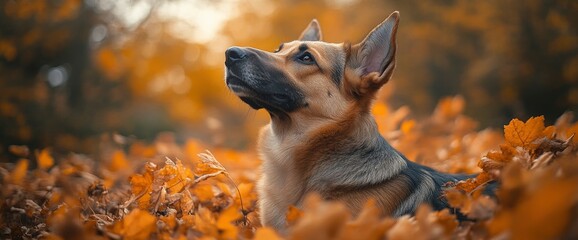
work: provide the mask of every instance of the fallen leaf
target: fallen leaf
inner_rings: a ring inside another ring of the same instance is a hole
[[[134,209],[120,221],[115,224],[112,228],[113,232],[121,236],[125,239],[149,239],[151,234],[156,228],[156,218],[152,215],[146,211],[138,209]]]
[[[507,143],[514,147],[529,147],[532,142],[538,138],[543,136],[545,128],[544,123],[544,119],[543,115],[538,117],[532,117],[525,122],[525,123],[517,119],[511,120],[509,124],[504,127],[504,131],[505,139]]]
[[[256,230],[254,240],[281,240],[284,238],[282,238],[272,229],[268,227],[263,227]]]

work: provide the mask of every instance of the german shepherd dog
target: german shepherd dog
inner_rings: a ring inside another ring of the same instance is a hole
[[[313,20],[296,41],[284,43],[273,53],[252,48],[232,47],[226,50],[226,83],[229,89],[252,108],[268,110],[271,121],[260,132],[258,147],[263,161],[263,173],[258,187],[261,222],[283,232],[286,227],[285,213],[290,205],[300,206],[305,196],[312,191],[320,194],[324,199],[343,201],[352,212],[357,212],[367,200],[374,198],[383,215],[396,216],[414,213],[419,204],[426,203],[437,210],[447,208],[448,204],[442,196],[442,184],[460,180],[467,176],[445,174],[410,161],[395,149],[380,135],[375,121],[369,110],[376,93],[392,76],[396,62],[396,36],[399,20],[399,12],[393,12],[389,17],[369,33],[362,42],[354,45],[343,43],[327,43],[321,41],[321,30],[317,21]]]

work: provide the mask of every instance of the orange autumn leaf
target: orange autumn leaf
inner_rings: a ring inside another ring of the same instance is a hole
[[[415,120],[405,120],[407,121],[403,121],[400,128],[402,132],[402,133],[407,134],[414,129],[416,124]]]
[[[213,189],[213,186],[209,184],[197,184],[191,191],[199,200],[200,201],[204,202],[211,201],[211,200],[215,195],[215,193]]]
[[[195,229],[197,229],[201,232],[208,236],[215,238],[218,236],[219,230],[217,226],[215,218],[210,210],[204,207],[200,207],[197,212],[193,217]]]
[[[39,152],[39,154],[37,151],[37,163],[40,169],[47,169],[51,167],[54,163],[54,160],[50,154],[50,152],[48,149],[44,149]]]
[[[460,208],[465,204],[467,200],[467,196],[464,192],[457,189],[449,189],[444,192],[444,196],[447,200],[450,206],[451,206],[455,208]]]
[[[444,230],[444,234],[447,236],[451,234],[459,225],[459,223],[454,214],[450,213],[449,209],[444,209],[441,211],[435,212],[435,223],[442,227]]]
[[[124,169],[128,167],[128,161],[127,161],[125,153],[119,150],[116,150],[112,155],[111,160],[109,164],[109,169],[112,171],[118,171]]]
[[[238,185],[239,193],[242,195],[234,200],[237,201],[241,200],[245,203],[251,203],[255,201],[257,201],[257,193],[256,193],[254,184],[250,183],[242,183]]]
[[[140,209],[148,209],[149,207],[151,196],[150,191],[151,193],[151,188],[154,178],[154,172],[157,168],[156,164],[150,163],[145,164],[145,173],[141,174],[135,174],[130,177],[131,193],[138,198],[137,199],[138,205]]]
[[[482,172],[475,176],[476,177],[460,181],[455,185],[455,189],[462,191],[463,193],[470,194],[477,190],[479,190],[486,184],[494,179],[488,172]]]
[[[165,166],[158,171],[158,175],[165,179],[165,186],[173,192],[179,192],[190,182],[191,182],[194,176],[191,170],[187,168],[185,168],[181,161],[178,159],[174,162],[168,158],[165,162]]]
[[[289,226],[293,225],[300,219],[303,214],[303,212],[295,206],[291,205],[291,207],[290,205],[286,214],[286,220]]]
[[[376,205],[376,201],[373,199],[371,199],[365,203],[363,208],[355,220],[347,222],[342,228],[339,236],[337,239],[347,240],[348,239],[380,239],[384,235],[387,230],[393,226],[394,220],[389,218],[383,219],[380,215],[380,209]]]
[[[530,182],[525,182],[525,184],[532,183],[533,187],[520,186],[528,191],[526,197],[520,198],[516,204],[509,207],[498,212],[494,218],[489,222],[488,228],[493,236],[505,231],[509,232],[512,239],[557,239],[561,237],[570,221],[569,220],[573,218],[571,209],[576,206],[577,202],[575,193],[578,188],[578,178],[574,176],[563,179],[543,179],[546,181]]]
[[[121,236],[125,239],[149,239],[150,235],[156,228],[156,217],[152,215],[146,211],[138,209],[134,209],[120,221],[115,224],[112,228],[113,232]]]
[[[217,220],[217,226],[222,233],[221,237],[225,239],[232,239],[237,238],[238,233],[239,229],[235,226],[233,222],[242,218],[241,210],[235,207],[230,207],[226,209],[224,210],[226,211],[221,212]]]
[[[263,227],[256,230],[254,239],[257,240],[281,240],[282,238],[272,229],[268,227]]]
[[[30,151],[28,147],[27,146],[19,145],[10,145],[8,149],[9,152],[19,157],[26,157],[29,155]]]
[[[443,118],[451,118],[455,117],[460,114],[463,110],[465,106],[465,101],[463,97],[459,96],[454,96],[456,97],[448,97],[444,98],[440,101],[436,107],[434,114],[436,117]]]
[[[507,143],[514,147],[529,147],[532,142],[537,139],[544,136],[544,132],[545,128],[544,123],[544,119],[543,115],[538,117],[532,117],[525,122],[525,123],[517,119],[511,120],[509,124],[504,126],[504,133],[505,139]]]
[[[389,111],[387,106],[384,103],[380,102],[376,102],[373,106],[371,111],[374,116],[378,117],[378,118],[387,116],[388,112]]]
[[[303,215],[292,228],[291,233],[291,239],[333,239],[349,219],[350,218],[350,214],[347,210],[346,206],[339,202],[324,202],[318,194],[310,194],[305,199],[303,205]]]
[[[555,137],[556,135],[556,130],[557,130],[555,126],[550,126],[546,127],[543,131],[543,135],[548,138],[551,139]]]
[[[505,165],[511,162],[517,150],[511,146],[506,144],[500,145],[500,150],[491,150],[478,162],[478,166],[485,171],[496,170],[502,169]]]
[[[14,168],[10,173],[10,181],[15,184],[22,184],[24,179],[26,176],[27,171],[29,163],[27,159],[23,159],[19,160]]]

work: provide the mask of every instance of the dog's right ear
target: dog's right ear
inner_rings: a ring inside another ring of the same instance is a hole
[[[385,20],[371,31],[361,43],[352,46],[348,62],[349,67],[355,69],[360,78],[353,84],[355,88],[353,91],[360,95],[363,95],[368,92],[374,92],[389,80],[395,67],[396,47],[396,36],[399,20],[399,14],[396,10]]]
[[[302,33],[299,39],[301,41],[321,41],[322,36],[321,31],[320,25],[316,19],[313,19],[308,26]]]

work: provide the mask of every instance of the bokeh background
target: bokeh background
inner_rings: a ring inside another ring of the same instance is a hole
[[[398,35],[398,65],[392,81],[385,87],[379,100],[394,108],[406,105],[412,109],[412,117],[430,115],[438,100],[447,96],[462,95],[466,103],[465,113],[477,121],[480,128],[491,127],[500,128],[512,118],[526,119],[530,116],[545,115],[547,122],[552,122],[564,111],[578,111],[578,2],[574,0],[498,0],[475,1],[459,0],[425,1],[348,0],[328,1],[282,0],[167,0],[1,0],[0,5],[0,156],[4,156],[9,145],[28,145],[34,148],[52,147],[56,151],[94,152],[102,136],[114,133],[136,139],[154,140],[161,132],[172,132],[177,140],[197,138],[210,145],[242,149],[252,147],[259,127],[269,120],[264,112],[251,110],[226,89],[223,79],[224,50],[231,45],[251,46],[272,51],[281,43],[294,40],[313,17],[320,21],[325,41],[356,43],[395,9],[401,12],[401,20]]]

